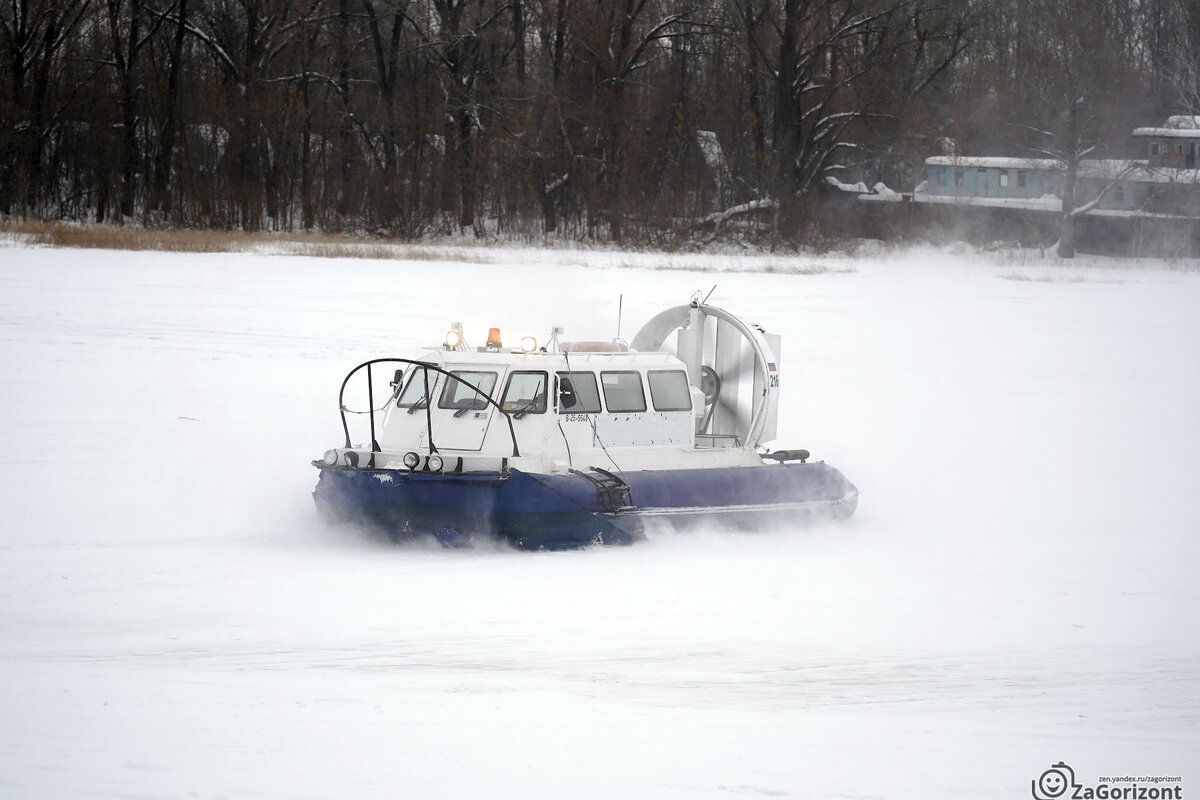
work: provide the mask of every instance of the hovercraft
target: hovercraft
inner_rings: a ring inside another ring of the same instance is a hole
[[[631,342],[566,342],[556,327],[545,347],[525,336],[519,348],[504,347],[498,329],[492,328],[483,347],[469,347],[461,323],[453,324],[442,345],[416,358],[377,358],[358,365],[343,380],[339,398],[345,442],[311,463],[321,471],[313,499],[327,520],[365,525],[395,541],[431,536],[446,546],[462,546],[480,538],[500,539],[522,549],[563,549],[598,544],[628,544],[641,537],[649,522],[662,522],[676,528],[754,529],[850,518],[857,506],[858,490],[835,468],[799,449],[769,450],[762,445],[775,439],[780,387],[780,339],[695,296],[689,304],[668,308],[647,321]],[[367,438],[352,445],[345,392],[357,374],[365,378]]]

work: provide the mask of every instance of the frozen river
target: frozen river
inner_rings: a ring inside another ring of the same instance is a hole
[[[922,798],[1029,797],[1031,782],[1059,761],[1086,787],[1106,776],[1181,776],[1184,791],[1200,792],[1200,270],[1155,262],[1054,265],[933,252],[851,258],[719,258],[505,249],[445,249],[423,261],[55,250],[0,242],[0,522],[0,798],[701,798],[705,797]],[[312,508],[313,460],[341,439],[337,385],[353,364],[439,342],[449,321],[543,338],[558,324],[575,340],[614,336],[620,295],[624,337],[655,312],[717,285],[711,301],[783,335],[780,447],[804,447],[839,467],[861,490],[859,513],[846,525],[747,534],[655,534],[638,546],[545,554],[386,547],[320,524]]]

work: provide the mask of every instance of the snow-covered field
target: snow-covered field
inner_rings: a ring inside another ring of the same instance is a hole
[[[657,257],[609,253],[466,249],[429,261],[326,260],[277,255],[175,255],[39,249],[0,242],[0,798],[576,798],[659,797],[934,798],[1028,797],[1032,780],[1061,759],[1088,785],[1107,775],[1182,776],[1184,792],[1200,792],[1200,271],[1158,262],[1053,264],[933,251],[839,259]],[[860,511],[847,525],[745,534],[657,535],[639,546],[553,553],[471,552],[386,547],[320,524],[312,509],[313,459],[338,442],[337,383],[354,363],[439,341],[448,322],[462,320],[477,340],[494,324],[510,338],[564,324],[569,339],[613,336],[621,294],[626,339],[650,314],[717,284],[712,301],[784,335],[784,398],[779,447],[804,447],[841,468],[861,489]]]

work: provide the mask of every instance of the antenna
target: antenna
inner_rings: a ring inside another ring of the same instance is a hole
[[[623,293],[619,294],[618,315],[617,330],[616,341],[620,340],[621,325],[623,308]]]
[[[701,302],[701,304],[707,304],[708,299],[709,299],[717,287],[717,284],[714,285],[707,295],[704,298]]]

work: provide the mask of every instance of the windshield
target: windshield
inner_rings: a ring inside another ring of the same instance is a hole
[[[422,367],[412,369],[407,382],[396,403],[396,407],[403,408],[423,407],[428,405],[428,399],[425,395],[426,389],[426,377],[428,373],[428,390],[431,396],[435,389],[439,375]]]
[[[531,413],[540,414],[546,411],[546,390],[547,376],[545,372],[536,371],[520,371],[511,374],[501,403],[502,410],[515,413],[519,417]]]
[[[466,409],[481,410],[486,408],[488,404],[487,400],[496,384],[497,374],[493,372],[463,371],[452,371],[451,379],[447,380],[438,404],[439,408],[461,410]]]

